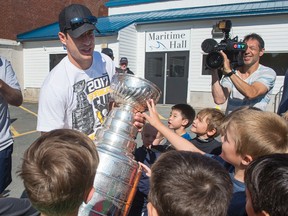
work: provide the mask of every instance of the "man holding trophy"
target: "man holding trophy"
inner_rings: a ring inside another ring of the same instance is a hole
[[[115,72],[115,68],[111,59],[106,55],[94,51],[95,43],[95,38],[94,31],[97,30],[95,26],[97,19],[85,5],[73,4],[62,10],[59,16],[59,25],[60,31],[58,35],[61,42],[67,51],[67,56],[49,73],[42,86],[39,99],[37,130],[43,132],[47,132],[54,129],[65,128],[70,128],[78,130],[88,135],[93,139],[95,133],[98,127],[102,125],[104,118],[109,111],[110,91],[110,81]],[[143,127],[144,120],[138,113],[135,117],[135,126],[140,128]]]
[[[94,51],[95,41],[94,31],[97,30],[95,26],[97,19],[86,6],[78,4],[73,4],[64,8],[59,15],[59,25],[60,31],[58,35],[61,42],[67,51],[67,55],[49,74],[45,80],[41,89],[39,103],[37,129],[43,133],[56,129],[65,128],[78,130],[89,136],[96,144],[100,160],[94,183],[95,192],[90,202],[81,206],[79,210],[79,215],[105,215],[122,216],[128,213],[135,191],[141,171],[138,164],[134,159],[132,153],[136,146],[135,137],[145,123],[141,113],[147,110],[146,99],[152,99],[158,101],[161,93],[157,86],[147,80],[126,74],[115,74],[115,67],[109,56]],[[111,97],[115,106],[110,110]],[[85,175],[82,180],[85,181]]]

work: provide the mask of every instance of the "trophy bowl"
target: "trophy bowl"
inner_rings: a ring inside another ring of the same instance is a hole
[[[132,75],[126,74],[115,74],[112,78],[110,87],[111,91],[111,96],[114,100],[117,105],[121,104],[123,105],[127,105],[134,108],[137,112],[143,112],[147,110],[147,106],[146,101],[148,99],[153,99],[156,105],[161,95],[161,90],[153,83],[148,80]]]
[[[153,83],[145,79],[137,77],[133,75],[125,74],[115,74],[112,78],[110,86],[111,97],[116,104],[105,118],[101,128],[96,131],[94,141],[98,151],[100,160],[94,181],[95,191],[92,198],[87,205],[82,205],[79,211],[81,216],[91,216],[95,215],[108,216],[127,216],[132,203],[142,171],[138,164],[134,159],[133,152],[137,144],[135,140],[138,132],[138,128],[134,126],[134,118],[135,112],[143,112],[147,110],[146,100],[153,99],[157,103],[161,95],[160,89]]]

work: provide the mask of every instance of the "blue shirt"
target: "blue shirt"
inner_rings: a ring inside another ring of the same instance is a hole
[[[234,178],[234,174],[235,170],[234,166],[233,166],[224,160],[219,156],[210,154],[204,154],[207,156],[212,158],[216,160],[224,166],[229,173],[230,176],[232,181],[233,187],[233,194],[228,210],[228,216],[243,216],[247,215],[246,213],[245,206],[246,202],[245,185],[244,183],[239,181]]]
[[[186,133],[181,136],[182,137],[188,140],[191,140],[192,139],[190,135],[188,135],[190,134],[186,132]]]
[[[141,177],[137,186],[137,190],[129,212],[128,216],[148,216],[147,205],[148,201],[147,197],[149,192],[150,186],[150,185],[149,181],[150,177],[149,178],[143,170],[141,176]],[[150,148],[152,149],[147,149],[144,145],[136,149],[134,156],[136,161],[139,161],[143,163],[149,167],[154,163],[159,156],[160,156],[161,152],[157,150],[157,146]]]

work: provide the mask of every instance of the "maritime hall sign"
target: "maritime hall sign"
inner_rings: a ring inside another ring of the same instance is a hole
[[[181,51],[190,50],[190,30],[179,30],[175,31],[171,31],[153,32],[146,32],[146,52],[155,52],[176,51]]]

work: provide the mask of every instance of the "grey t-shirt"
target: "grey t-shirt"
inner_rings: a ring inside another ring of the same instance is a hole
[[[267,104],[269,103],[276,78],[276,72],[272,69],[268,67],[264,66],[260,64],[257,70],[254,72],[246,79],[244,81],[250,85],[254,83],[255,82],[259,82],[263,84],[267,87],[267,93],[258,97],[254,99],[248,99],[243,96],[237,89],[232,82],[229,77],[224,77],[221,82],[222,86],[226,87],[230,90],[230,94],[228,100],[226,111],[226,114],[228,114],[237,108],[243,106],[247,106],[256,107],[262,110],[266,110]]]
[[[10,130],[10,116],[8,108],[8,104],[0,94],[0,151],[1,151],[14,143],[13,142],[12,136]],[[18,82],[14,71],[9,61],[2,57],[0,57],[0,79],[2,80],[11,87],[15,89],[19,89],[20,91],[20,86]]]

